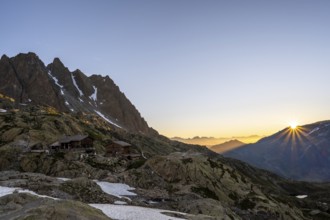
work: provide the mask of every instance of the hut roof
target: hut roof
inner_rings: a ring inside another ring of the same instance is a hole
[[[59,143],[68,143],[74,141],[80,141],[88,137],[88,135],[76,135],[74,136],[66,136],[58,140]]]
[[[57,141],[49,145],[52,147],[56,147],[60,146],[60,143]]]

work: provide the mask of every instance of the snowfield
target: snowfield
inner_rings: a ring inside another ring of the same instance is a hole
[[[186,218],[172,217],[165,213],[170,213],[175,214],[178,216],[184,216],[188,214],[184,213],[159,209],[150,208],[135,206],[125,205],[126,203],[122,201],[115,201],[115,204],[88,204],[95,208],[99,209],[106,215],[111,218],[119,220],[141,220],[139,219],[148,220],[180,220]],[[123,196],[133,196],[138,195],[128,190],[133,190],[135,189],[125,184],[119,183],[111,183],[100,181],[94,180],[101,188],[104,192],[115,196],[119,198],[123,198]],[[14,193],[28,193],[36,196],[58,200],[58,198],[38,194],[32,191],[15,187],[8,187],[0,186],[0,197],[8,195]],[[71,179],[67,178],[57,177],[59,178],[56,178],[62,181],[67,181]]]
[[[120,183],[111,183],[107,182],[99,181],[94,180],[101,188],[107,194],[115,196],[119,198],[123,198],[125,196],[135,196],[138,194],[128,191],[131,190],[135,190],[135,188],[131,187],[128,185]]]
[[[88,204],[91,206],[98,209],[102,210],[103,213],[109,217],[114,219],[121,220],[141,220],[139,219],[148,220],[181,220],[185,218],[172,217],[164,214],[165,213],[171,213],[185,216],[187,214],[185,213],[165,210],[159,209],[148,208],[135,206],[119,205],[103,204]]]
[[[129,186],[129,185],[121,183],[111,183],[103,181],[93,180],[94,182],[98,184],[103,191],[104,192],[110,195],[112,195],[118,198],[124,198],[126,196],[135,196],[138,194],[131,192],[131,190],[135,190],[135,188]],[[58,177],[57,178],[57,179],[63,181],[67,181],[71,180],[70,178]],[[122,201],[117,201],[120,202]],[[119,204],[118,202],[117,204]]]

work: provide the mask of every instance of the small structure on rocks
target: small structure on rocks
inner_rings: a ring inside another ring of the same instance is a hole
[[[51,152],[65,152],[72,151],[90,153],[94,153],[95,151],[94,147],[93,146],[93,139],[87,135],[76,135],[74,136],[66,136],[58,140],[50,145],[50,148]]]
[[[32,153],[45,153],[49,154],[49,150],[44,148],[44,146],[39,142],[35,142],[37,143],[34,143],[30,145],[29,146],[29,152]]]
[[[141,155],[138,150],[131,145],[131,144],[124,141],[118,140],[114,141],[111,141],[106,147],[106,154],[107,156],[118,157],[125,157],[128,159],[132,159],[137,157],[141,157]]]

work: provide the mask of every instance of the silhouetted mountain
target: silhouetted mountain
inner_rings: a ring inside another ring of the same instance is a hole
[[[236,140],[232,140],[225,142],[224,143],[212,146],[210,149],[218,153],[222,153],[235,149],[244,145],[246,144],[240,141],[235,139]]]
[[[286,128],[271,136],[262,139],[254,144],[249,144],[225,153],[223,154],[249,163],[255,166],[272,171],[285,177],[298,180],[315,181],[330,181],[330,121],[323,121],[297,127],[296,129]]]
[[[218,137],[220,138],[214,137],[202,137],[196,136],[192,138],[188,138],[174,137],[170,138],[173,140],[178,141],[189,144],[194,144],[206,146],[211,147],[215,145],[219,144],[232,140],[236,139],[242,142],[247,143],[254,143],[259,140],[264,136],[255,135],[249,135],[251,136],[246,136],[226,137]]]
[[[36,54],[31,53],[19,54],[15,57],[9,58],[4,54],[0,61],[0,93],[8,96],[14,98],[17,106],[30,104],[45,105],[51,106],[61,111],[82,112],[94,113],[105,119],[114,126],[125,129],[132,132],[147,134],[156,133],[153,129],[149,128],[146,122],[135,107],[120,90],[116,84],[107,76],[93,75],[88,77],[79,70],[71,72],[64,65],[59,58],[55,58],[53,62],[46,67]]]

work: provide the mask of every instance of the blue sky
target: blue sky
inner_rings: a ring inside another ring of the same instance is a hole
[[[92,1],[74,0],[65,1],[3,0],[0,9],[0,23],[2,30],[0,37],[0,53],[14,56],[21,52],[34,51],[47,65],[55,57],[59,57],[70,70],[80,68],[86,75],[96,74],[109,75],[138,109],[151,126],[167,136],[237,136],[254,134],[267,135],[283,128],[293,121],[303,124],[321,120],[330,119],[330,34],[330,1],[312,0],[250,0],[216,0],[199,1],[177,0]]]

